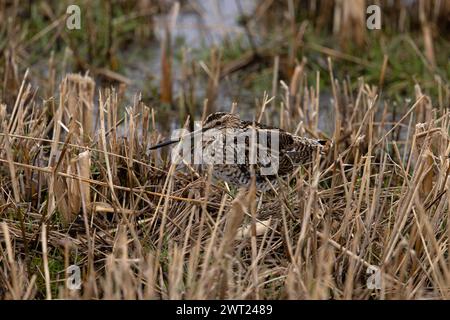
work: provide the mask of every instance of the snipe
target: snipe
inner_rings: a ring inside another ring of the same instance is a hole
[[[191,142],[191,137],[201,136],[201,145],[194,145],[194,152],[201,151],[201,163],[203,167],[211,165],[213,175],[217,178],[232,184],[237,187],[249,186],[254,174],[257,188],[261,190],[266,190],[277,184],[278,177],[284,177],[292,173],[298,166],[311,163],[315,155],[322,154],[327,143],[325,140],[318,140],[297,136],[278,128],[255,122],[241,120],[238,115],[224,112],[217,112],[208,116],[200,129],[180,138],[167,141],[154,146],[149,149],[155,149],[181,141]]]

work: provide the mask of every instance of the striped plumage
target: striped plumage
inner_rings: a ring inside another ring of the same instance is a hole
[[[202,166],[206,171],[212,168],[212,174],[217,178],[239,187],[250,185],[253,169],[257,188],[261,190],[268,190],[272,185],[276,185],[279,177],[284,177],[292,173],[298,166],[310,163],[316,154],[322,154],[326,141],[296,136],[281,129],[254,122],[241,120],[238,115],[224,112],[217,112],[208,116],[204,121],[201,129],[183,137],[182,139],[190,139],[200,134],[202,138],[201,144]],[[276,171],[267,173],[272,163],[264,155],[264,150],[270,150],[267,154],[273,155],[278,161]],[[278,149],[270,138],[260,141],[260,135],[276,134],[278,138]],[[160,143],[150,148],[152,150],[178,142],[180,138]],[[229,154],[232,161],[225,161],[219,162],[210,160],[221,153],[224,160]],[[265,145],[263,149],[253,148],[249,138],[253,134],[259,147]],[[251,158],[252,150],[257,150],[255,157]],[[228,143],[232,140],[239,142],[239,139],[245,143]],[[194,153],[199,151],[194,148]]]
[[[254,122],[240,120],[239,115],[221,112],[217,112],[208,116],[204,122],[202,130],[204,134],[203,143],[206,149],[209,145],[213,153],[225,151],[223,149],[231,146],[224,141],[231,131],[233,135],[248,134],[251,129],[258,133],[265,132],[268,136],[272,132],[278,133],[278,171],[274,174],[265,175],[261,174],[261,169],[268,166],[267,159],[261,159],[258,154],[256,157],[256,165],[253,166],[255,173],[255,177],[257,188],[263,190],[270,189],[271,184],[276,185],[277,177],[285,177],[294,171],[298,166],[307,164],[311,162],[315,154],[322,153],[325,141],[300,137],[289,133],[281,129]],[[252,174],[252,167],[249,163],[249,158],[250,152],[249,143],[245,143],[245,163],[217,164],[212,164],[212,172],[215,177],[228,182],[238,187],[250,185]],[[208,136],[208,131],[213,129],[221,131],[222,135],[213,134]],[[238,148],[235,151],[235,158],[243,151]],[[271,140],[267,138],[267,149],[271,148]],[[223,139],[222,143],[217,141],[219,136]],[[256,143],[261,143],[258,139]]]

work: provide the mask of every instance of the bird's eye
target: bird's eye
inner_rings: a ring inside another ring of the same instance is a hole
[[[216,125],[221,125],[222,123],[222,121],[220,120],[216,122]]]

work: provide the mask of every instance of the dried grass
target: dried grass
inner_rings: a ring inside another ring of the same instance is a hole
[[[379,89],[359,78],[356,84],[335,79],[332,60],[327,64],[331,87],[334,130],[330,134],[319,129],[321,76],[318,71],[312,84],[307,81],[308,61],[295,61],[302,45],[329,56],[366,66],[368,61],[312,43],[301,43],[307,24],[298,24],[294,9],[299,7],[298,1],[288,1],[290,33],[286,73],[282,57],[275,57],[271,92],[275,98],[264,95],[253,117],[298,134],[332,140],[328,152],[311,166],[299,169],[278,187],[263,194],[254,190],[235,190],[193,166],[171,164],[167,152],[148,151],[148,147],[161,141],[163,134],[156,128],[170,125],[161,113],[137,99],[120,114],[122,103],[115,89],[100,88],[97,95],[94,79],[87,75],[67,74],[57,87],[54,62],[50,60],[46,100],[41,102],[30,82],[28,70],[21,79],[12,41],[5,49],[3,57],[5,62],[0,109],[0,297],[4,299],[324,299],[448,299],[450,282],[449,256],[450,244],[449,118],[450,94],[445,79],[436,78],[439,95],[437,102],[425,95],[418,81],[413,98],[401,109],[380,98],[388,63],[387,55],[380,69]],[[193,116],[195,106],[204,105],[203,117],[215,108],[219,80],[265,55],[253,48],[239,59],[223,64],[220,50],[211,52],[209,64],[199,64],[207,74],[206,100],[198,103],[194,100],[194,80],[184,87],[189,113]],[[327,9],[317,13],[318,24],[324,27],[334,13],[334,24],[345,41],[365,42],[361,14],[365,1],[358,1],[359,6],[348,8],[345,1],[323,1]],[[421,1],[420,25],[424,39],[424,57],[427,68],[434,69],[433,29],[441,15]],[[160,93],[162,102],[173,104],[170,25],[162,44]],[[81,267],[82,290],[69,290],[65,284],[69,264]],[[382,278],[379,289],[368,289],[368,267],[378,267]],[[91,68],[98,74],[127,83],[127,79],[108,69]],[[272,2],[265,0],[257,12],[270,10]],[[13,29],[2,25],[0,29],[12,40]],[[184,78],[188,80],[190,70],[183,61]],[[319,8],[317,0],[308,1],[308,8]],[[239,113],[241,105],[233,104],[230,109]],[[447,1],[440,4],[449,11]],[[89,43],[91,55],[95,43]]]
[[[384,102],[378,101],[376,88],[368,86],[361,78],[357,92],[344,92],[344,85],[333,80],[336,121],[334,134],[330,137],[318,129],[319,81],[311,87],[300,81],[302,69],[297,68],[292,82],[297,89],[285,85],[286,99],[276,103],[285,105],[280,121],[284,129],[330,139],[334,142],[326,156],[309,168],[299,169],[288,184],[262,195],[254,190],[240,190],[235,197],[220,183],[183,165],[175,166],[154,152],[147,154],[145,146],[154,144],[160,135],[152,128],[149,108],[139,102],[128,108],[124,122],[128,130],[122,135],[117,119],[118,101],[115,91],[105,90],[99,95],[100,117],[94,127],[100,128],[99,134],[90,131],[91,124],[76,105],[83,102],[81,111],[92,108],[92,79],[71,74],[61,83],[59,103],[55,105],[55,116],[50,118],[50,104],[32,105],[19,93],[17,112],[7,118],[3,106],[1,138],[5,146],[0,153],[0,214],[2,218],[0,262],[0,280],[3,298],[165,298],[169,299],[244,298],[360,299],[377,298],[448,298],[449,271],[448,266],[448,230],[449,113],[432,109],[432,99],[423,95],[418,86],[416,100],[399,120],[390,119]],[[79,292],[64,288],[65,271],[53,267],[61,258],[65,265],[76,264],[82,268],[83,287]],[[366,270],[372,265],[378,266],[383,274],[381,290],[368,290]],[[261,107],[260,119],[278,119],[277,111],[267,107],[272,101],[266,98]]]

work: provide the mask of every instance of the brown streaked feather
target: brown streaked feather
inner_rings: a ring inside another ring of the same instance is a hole
[[[239,115],[222,112],[218,112],[208,116],[204,122],[202,130],[204,132],[214,129],[222,131],[222,140],[227,136],[227,129],[239,129],[243,134],[247,134],[252,129],[266,131],[276,130],[278,134],[279,151],[279,165],[277,174],[271,175],[261,175],[261,169],[269,164],[261,163],[261,159],[257,157],[257,164],[253,166],[258,189],[262,189],[267,190],[267,186],[271,183],[276,183],[279,177],[283,177],[288,175],[294,171],[296,167],[308,164],[312,162],[314,155],[318,154],[323,154],[328,148],[329,142],[325,140],[320,140],[307,138],[294,135],[279,128],[263,124],[256,122],[240,120]],[[213,164],[213,172],[214,176],[237,186],[249,186],[252,176],[252,167],[249,163],[250,146],[246,143],[245,147],[244,164]],[[179,139],[163,142],[150,148],[150,150],[156,149],[179,141]],[[213,135],[210,141],[204,141],[203,148],[214,146],[214,141],[218,141],[217,136]],[[266,148],[271,149],[271,142],[269,138],[266,142]],[[217,150],[213,148],[214,153],[220,152],[224,154],[224,149]],[[234,157],[237,158],[237,153],[243,151],[234,149]],[[226,141],[222,141],[224,146]],[[257,141],[258,145],[262,142]]]

